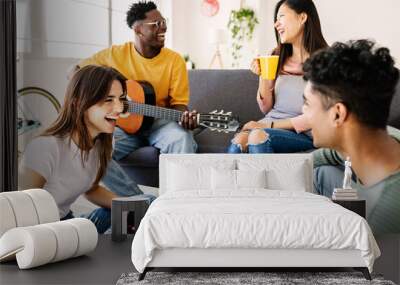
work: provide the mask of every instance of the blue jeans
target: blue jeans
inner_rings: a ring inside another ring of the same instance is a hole
[[[312,138],[302,133],[299,134],[293,131],[286,130],[282,129],[267,129],[269,128],[263,130],[269,135],[266,141],[259,144],[248,144],[248,152],[253,154],[262,153],[289,153],[300,152],[313,149],[314,148]],[[240,145],[233,143],[228,147],[228,153],[242,153]]]
[[[111,225],[111,211],[110,209],[102,208],[98,208],[93,211],[87,215],[82,216],[93,222],[99,234],[103,234]],[[62,220],[66,220],[74,218],[72,211],[71,211],[64,217],[60,219]]]
[[[114,132],[115,144],[113,154],[113,160],[110,162],[105,175],[102,181],[111,191],[121,196],[129,196],[143,194],[135,182],[128,176],[117,162],[131,153],[141,147],[150,145],[160,149],[160,153],[195,153],[197,149],[197,145],[194,140],[192,132],[182,128],[178,123],[160,119],[156,119],[150,129],[133,135],[125,133],[121,128],[116,128]]]

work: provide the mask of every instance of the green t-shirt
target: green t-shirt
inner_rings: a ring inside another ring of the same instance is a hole
[[[375,234],[390,233],[400,233],[400,170],[385,178],[385,179],[369,187],[363,186],[360,182],[354,183],[353,188],[357,189],[360,197],[366,199],[367,207],[367,220],[372,230]],[[335,166],[344,165],[344,160],[339,153],[331,149],[319,149],[313,152],[314,167],[317,167],[325,165]],[[400,130],[396,129],[392,127],[388,127],[388,133],[400,143]]]

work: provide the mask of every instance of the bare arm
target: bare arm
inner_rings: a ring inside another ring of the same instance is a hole
[[[118,197],[117,195],[110,191],[99,185],[93,185],[91,189],[85,193],[85,197],[91,202],[101,207],[106,208],[111,208],[112,200],[114,198]]]
[[[292,130],[294,129],[294,127],[290,119],[283,119],[281,120],[277,120],[273,121],[273,128],[277,128],[281,129]]]
[[[261,111],[265,114],[269,112],[272,108],[274,104],[274,81],[272,80],[267,80],[260,78],[259,81],[259,86],[257,94],[257,102]]]
[[[265,122],[261,122],[251,121],[245,124],[242,129],[244,131],[254,129],[274,128],[280,129],[293,130],[294,128],[292,123],[290,119],[283,119],[281,120],[277,120]]]
[[[18,175],[18,186],[19,190],[22,190],[34,188],[43,188],[46,182],[45,178],[35,171],[29,168],[25,167],[20,167]]]

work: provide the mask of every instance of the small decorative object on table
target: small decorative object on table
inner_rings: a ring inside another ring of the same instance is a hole
[[[351,163],[350,157],[347,157],[345,163],[345,168],[344,175],[343,184],[342,188],[335,188],[332,197],[333,202],[338,204],[345,208],[350,210],[356,213],[365,218],[366,216],[366,201],[359,199],[357,189],[353,189],[351,185],[352,174]]]
[[[343,184],[342,188],[335,188],[332,196],[332,200],[357,200],[358,196],[357,189],[353,189],[351,185],[352,174],[350,157],[347,157],[345,163],[345,168],[344,175]]]
[[[187,54],[186,53],[183,57],[186,64],[186,68],[189,70],[190,69],[195,69],[196,67],[195,63],[191,60],[189,55]]]
[[[134,212],[134,226],[136,231],[138,229],[141,220],[144,216],[148,208],[149,202],[150,197],[143,195],[135,195],[137,196],[113,198],[112,203],[111,215],[112,223],[112,241],[122,241],[126,239],[127,229],[127,223],[126,218],[128,212]]]

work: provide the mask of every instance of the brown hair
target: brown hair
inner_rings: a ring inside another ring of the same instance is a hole
[[[274,20],[276,24],[278,11],[280,7],[284,4],[294,11],[298,14],[304,13],[307,14],[307,19],[305,23],[302,42],[306,51],[311,55],[316,51],[320,49],[328,47],[328,45],[323,36],[322,33],[319,17],[315,6],[312,0],[281,0],[275,5]],[[279,39],[279,34],[275,28],[275,33],[277,44],[278,45],[274,50],[272,54],[275,55],[279,55],[278,71],[277,74],[281,72],[284,64],[289,57],[292,56],[293,51],[292,44],[282,44]]]
[[[89,65],[78,70],[70,81],[67,88],[63,105],[59,115],[56,120],[42,135],[45,136],[54,136],[62,138],[69,137],[69,143],[71,143],[72,135],[76,133],[78,140],[78,147],[81,151],[82,165],[87,160],[90,149],[96,144],[100,166],[94,184],[97,184],[103,176],[105,172],[112,153],[112,134],[100,133],[95,139],[95,144],[93,142],[85,122],[85,112],[92,106],[106,99],[110,91],[112,83],[116,80],[121,83],[124,93],[126,93],[126,78],[113,68],[102,66]]]

